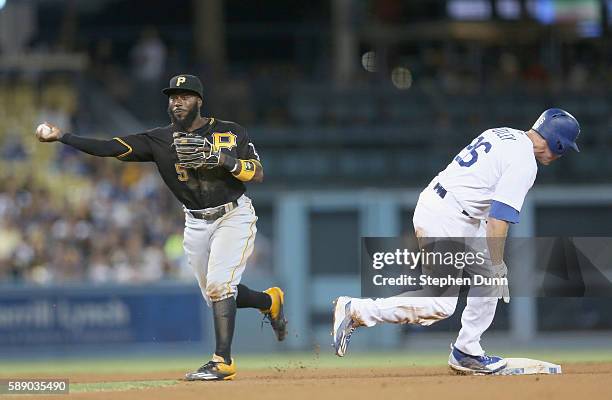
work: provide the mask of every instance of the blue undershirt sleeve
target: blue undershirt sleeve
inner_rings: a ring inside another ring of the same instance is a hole
[[[496,201],[493,201],[490,209],[489,216],[501,220],[511,223],[515,224],[519,222],[520,218],[519,213],[516,209],[504,203]]]

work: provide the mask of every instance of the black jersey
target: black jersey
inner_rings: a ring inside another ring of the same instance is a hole
[[[178,157],[173,146],[173,133],[178,130],[172,124],[165,127],[155,128],[147,132],[114,138],[126,146],[126,152],[116,157],[120,160],[140,162],[155,162],[162,179],[178,200],[189,209],[195,210],[218,206],[238,199],[246,190],[244,183],[233,176],[227,169],[220,166],[209,169],[203,166],[196,169],[180,167]],[[207,124],[193,132],[206,138],[222,151],[238,159],[255,159],[260,161],[254,146],[250,140],[245,128],[237,123],[210,118]]]

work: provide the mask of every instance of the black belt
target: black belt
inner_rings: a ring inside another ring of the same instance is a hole
[[[234,201],[212,208],[200,211],[198,210],[187,210],[190,215],[195,218],[209,221],[218,219],[219,218],[236,208],[238,205],[238,201],[234,199]]]
[[[440,198],[444,199],[448,192],[447,191],[443,186],[438,183],[436,183],[433,189],[439,196]],[[467,216],[470,217],[470,216],[465,210],[462,210],[461,213]]]

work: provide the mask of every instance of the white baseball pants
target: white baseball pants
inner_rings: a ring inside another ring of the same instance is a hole
[[[408,323],[428,326],[453,314],[457,303],[457,297],[399,297],[375,299],[351,299],[351,315],[369,328],[380,323]],[[420,194],[413,218],[415,231],[419,237],[486,237],[486,225],[484,221],[474,219],[462,214],[460,206],[455,202],[450,193],[443,199],[432,189],[433,182]],[[492,323],[495,313],[498,297],[472,297],[468,295],[467,304],[462,315],[462,327],[454,345],[459,350],[471,355],[479,356],[484,354],[480,341],[481,336]]]
[[[256,225],[257,218],[250,199],[244,195],[238,199],[238,207],[214,221],[209,221],[195,218],[186,211],[185,216],[185,225],[183,246],[189,263],[194,272],[204,298],[210,307],[213,303],[236,295],[236,290],[245,269],[246,263],[254,248],[254,243],[257,230]]]

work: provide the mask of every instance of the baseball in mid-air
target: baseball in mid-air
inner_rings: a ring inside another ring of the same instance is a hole
[[[37,126],[36,132],[39,137],[46,137],[51,134],[52,130],[47,124],[44,123]]]

